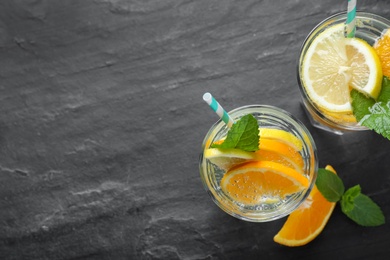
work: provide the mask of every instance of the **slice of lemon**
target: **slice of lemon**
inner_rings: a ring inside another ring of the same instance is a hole
[[[293,147],[298,151],[302,150],[303,145],[301,141],[296,136],[289,132],[280,129],[270,128],[260,128],[260,141],[265,138],[268,139],[272,139],[279,140]]]
[[[281,164],[269,161],[256,161],[254,162],[248,162],[233,168],[224,175],[221,181],[221,189],[230,197],[237,202],[238,202],[248,205],[253,205],[265,202],[282,200],[288,195],[299,192],[308,187],[309,183],[308,179],[298,172]]]
[[[221,169],[226,171],[236,165],[255,159],[255,154],[252,152],[248,152],[238,149],[227,149],[209,148],[204,151],[204,157],[210,161],[212,163],[216,165]]]
[[[382,78],[383,76],[381,62],[374,48],[367,43],[363,40],[356,38],[352,38],[350,39],[346,39],[346,48],[348,60],[348,64],[351,69],[351,77],[350,86],[363,93],[375,99],[379,96],[381,89]]]
[[[315,185],[305,202],[299,206],[299,208],[290,214],[280,231],[274,236],[274,241],[280,244],[291,247],[296,246],[302,246],[308,243],[317,237],[322,231],[326,225],[335,207],[336,203],[330,202],[325,199]],[[336,174],[336,171],[329,165],[324,168]]]
[[[348,113],[352,111],[350,103],[350,86],[374,98],[378,96],[381,87],[382,71],[379,59],[373,48],[362,40],[356,38],[346,39],[344,36],[344,24],[339,24],[328,28],[317,36],[309,47],[303,60],[301,71],[303,86],[310,98],[316,105],[325,110],[332,112],[339,112]]]
[[[338,122],[343,124],[346,125],[351,124],[349,125],[354,125],[358,122],[357,121],[355,117],[352,112],[342,112],[338,113],[336,112],[322,111],[325,116],[332,119],[332,121]]]

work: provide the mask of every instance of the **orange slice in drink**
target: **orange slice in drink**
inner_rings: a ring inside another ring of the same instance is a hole
[[[303,165],[299,165],[298,164],[288,157],[280,153],[269,150],[266,150],[262,149],[260,150],[255,152],[255,160],[260,161],[269,161],[276,162],[293,169],[297,171],[298,172],[302,172],[303,170]],[[304,163],[301,159],[302,164]]]
[[[314,186],[306,201],[296,210],[290,214],[280,231],[275,235],[274,240],[276,242],[283,245],[292,247],[305,245],[317,237],[325,227],[335,207],[336,203],[330,202],[325,199],[316,186]],[[336,173],[332,166],[327,165],[325,169]]]
[[[290,133],[281,129],[265,128],[260,128],[260,141],[259,150],[255,152],[248,152],[237,149],[223,149],[213,148],[205,149],[204,154],[205,158],[222,169],[226,171],[239,164],[254,160],[261,161],[271,161],[279,163],[291,168],[299,172],[302,172],[304,164],[302,157],[299,152],[303,146],[301,141],[297,137]],[[223,139],[213,142],[220,144],[225,140]]]
[[[381,62],[383,75],[390,77],[390,30],[387,30],[385,34],[380,38],[374,46],[374,49],[378,55]]]
[[[291,146],[290,146],[283,142],[279,140],[273,139],[260,138],[260,140],[259,151],[254,152],[259,155],[260,159],[262,155],[263,155],[267,152],[270,152],[275,153],[281,156],[284,160],[278,160],[275,162],[279,162],[289,167],[294,166],[291,168],[293,168],[298,171],[302,171],[304,164],[303,158],[302,157],[300,153]],[[286,161],[289,163],[287,164],[282,161]]]
[[[272,200],[281,200],[288,195],[299,192],[308,187],[309,181],[300,173],[291,168],[285,166],[281,164],[269,161],[255,161],[242,164],[231,169],[224,175],[221,181],[221,187],[224,192],[235,201],[248,205],[253,205]]]

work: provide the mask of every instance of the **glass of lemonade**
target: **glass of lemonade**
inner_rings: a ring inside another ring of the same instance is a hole
[[[367,130],[366,127],[359,125],[354,116],[351,109],[339,109],[332,110],[324,107],[316,101],[317,99],[308,89],[308,82],[305,74],[311,73],[315,75],[316,71],[311,72],[305,68],[305,60],[307,56],[312,55],[312,46],[316,44],[316,39],[321,37],[337,25],[343,26],[347,18],[347,13],[338,13],[322,21],[309,33],[302,46],[298,63],[297,73],[298,83],[301,93],[304,106],[313,126],[338,134],[342,134],[346,131],[352,131]],[[373,47],[376,42],[386,31],[390,26],[390,21],[380,16],[364,12],[356,12],[356,28],[355,37],[363,40]],[[324,92],[330,89],[324,84],[322,91]],[[317,53],[326,57],[326,52],[321,53]],[[332,57],[333,61],[337,61],[338,57]],[[317,65],[317,71],[322,68]],[[312,74],[311,78],[316,78]],[[331,74],[329,77],[333,77]],[[338,90],[333,92],[338,92]]]
[[[312,137],[304,125],[287,112],[276,107],[263,105],[251,105],[235,109],[228,113],[235,122],[247,114],[251,114],[257,120],[259,129],[259,150],[252,152],[247,152],[236,149],[211,148],[212,144],[223,142],[227,135],[229,128],[223,121],[219,120],[209,130],[204,139],[199,164],[201,179],[206,190],[218,206],[230,215],[243,220],[254,222],[265,222],[281,218],[289,214],[305,201],[313,186],[317,175],[318,164],[316,147]]]

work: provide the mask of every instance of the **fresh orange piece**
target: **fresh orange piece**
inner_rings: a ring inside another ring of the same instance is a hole
[[[387,30],[385,34],[378,40],[374,46],[375,51],[378,55],[381,62],[383,75],[390,77],[390,30]]]
[[[206,149],[204,153],[206,158],[210,159],[214,164],[218,165],[221,169],[228,170],[230,167],[249,160],[266,161],[271,161],[279,163],[291,168],[299,172],[303,172],[304,162],[302,157],[299,152],[303,146],[301,141],[292,134],[280,129],[264,128],[260,128],[260,141],[259,150],[255,152],[250,152],[240,151],[237,149],[218,149],[214,148]],[[220,144],[224,142],[224,138],[214,142],[214,144]]]
[[[281,141],[274,139],[260,138],[260,140],[259,151],[256,151],[256,153],[260,153],[261,155],[261,151],[266,151],[273,152],[279,154],[285,158],[291,163],[295,166],[293,168],[302,170],[304,165],[304,162],[302,157],[300,153],[292,147]]]
[[[283,245],[292,247],[305,245],[317,237],[321,233],[328,221],[335,207],[336,203],[330,202],[325,199],[316,186],[314,186],[306,201],[296,210],[291,213],[284,224],[281,230],[275,235],[274,240],[276,242]],[[332,166],[329,165],[324,168],[337,174],[336,173]]]
[[[262,149],[255,152],[255,160],[262,161],[270,161],[279,163],[283,165],[291,168],[297,171],[298,172],[303,172],[303,162],[301,159],[302,165],[299,165],[288,157],[280,153],[273,151]]]
[[[242,164],[231,169],[224,175],[221,181],[221,187],[224,192],[235,201],[248,205],[253,205],[265,202],[284,199],[288,195],[299,192],[308,187],[309,183],[308,179],[298,172],[281,164],[269,161],[256,161]]]

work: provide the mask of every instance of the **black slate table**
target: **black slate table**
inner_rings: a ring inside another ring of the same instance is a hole
[[[390,224],[372,228],[361,228],[345,217],[337,206],[324,231],[310,244],[297,248],[287,248],[272,241],[286,219],[261,224],[241,221],[224,213],[213,203],[203,187],[198,173],[198,160],[204,134],[218,118],[202,100],[203,92],[211,92],[227,110],[250,104],[275,105],[292,113],[309,128],[317,144],[320,166],[333,165],[348,187],[361,183],[364,192],[380,205],[388,222],[390,215],[390,142],[370,131],[351,133],[337,136],[312,127],[301,106],[296,77],[296,65],[300,47],[307,34],[318,22],[332,14],[346,10],[347,1],[265,0],[261,1],[215,0],[188,1],[184,0],[147,1],[109,0],[61,1],[35,0],[2,0],[0,4],[0,259],[299,259],[387,259],[390,252]],[[358,1],[358,10],[371,12],[390,18],[389,1]]]

